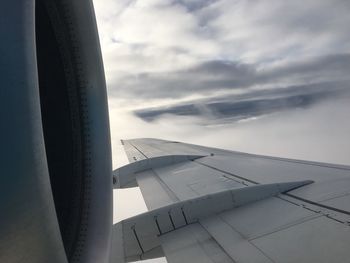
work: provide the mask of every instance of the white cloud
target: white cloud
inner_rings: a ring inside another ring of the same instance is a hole
[[[333,1],[329,0],[317,1],[291,1],[265,0],[257,1],[219,1],[206,10],[206,13],[212,12],[218,15],[209,22],[209,26],[214,28],[217,33],[217,37],[223,52],[223,56],[251,62],[259,62],[307,56],[312,56],[337,52],[349,51],[349,41],[344,41],[349,38],[347,25],[350,23],[350,17],[347,15],[350,7],[346,1]]]
[[[152,0],[134,1],[123,1],[119,4],[114,3],[118,1],[104,0],[102,1],[97,1],[96,11],[103,50],[104,58],[108,80],[118,80],[120,76],[129,75],[145,72],[155,72],[179,69],[184,66],[193,64],[199,59],[213,57],[217,52],[218,48],[215,42],[195,34],[198,27],[198,22],[196,16],[188,12],[183,6],[174,4],[170,1],[163,0],[161,1]]]

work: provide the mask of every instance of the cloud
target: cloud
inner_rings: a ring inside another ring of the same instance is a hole
[[[146,71],[151,72],[156,72],[177,69],[195,62],[200,57],[210,57],[216,54],[219,48],[213,40],[202,36],[198,32],[198,25],[199,21],[195,15],[188,11],[186,7],[174,1],[165,0],[123,1],[117,5],[113,2],[110,9],[106,9],[111,0],[96,1],[97,5],[96,10],[99,28],[101,37],[105,63],[109,64],[107,71],[107,78],[113,79],[111,75],[122,75],[133,74]]]
[[[344,51],[349,49],[349,36],[347,32],[347,27],[350,19],[347,13],[350,7],[348,2],[339,0],[339,1],[324,0],[316,1],[293,1],[283,2],[276,0],[262,0],[258,1],[218,1],[214,4],[208,7],[203,13],[207,14],[214,13],[214,18],[206,23],[216,32],[215,36],[218,40],[225,56],[235,60],[241,60],[254,62],[259,61],[268,61],[281,59],[286,60],[308,56]]]
[[[306,89],[312,84],[317,84],[323,87],[326,83],[330,92],[341,81],[344,87],[350,87],[350,77],[347,70],[350,66],[350,54],[337,54],[310,58],[283,65],[271,65],[267,67],[260,68],[259,65],[238,63],[230,61],[207,61],[185,69],[163,73],[146,73],[125,77],[119,80],[120,88],[109,90],[110,96],[130,99],[135,98],[147,100],[148,99],[162,99],[166,98],[179,99],[189,96],[202,94],[208,96],[219,92],[226,91],[239,90],[245,92],[252,88],[260,87],[267,88],[277,88],[294,86],[299,88],[302,86]]]
[[[348,30],[350,5],[345,1],[334,1],[328,0],[296,2],[282,2],[275,0],[245,1],[214,0],[146,0],[142,1],[130,0],[101,0],[95,2],[107,78],[109,96],[118,98],[136,106],[147,99],[151,105],[154,100],[171,99],[179,100],[193,96],[210,96],[223,90],[244,89],[259,85],[280,86],[303,85],[348,79],[347,69],[349,65],[350,37]]]
[[[350,91],[348,87],[344,88],[343,83],[335,82],[337,83],[328,83],[298,86],[277,89],[263,90],[254,90],[245,94],[207,98],[189,102],[184,104],[176,104],[171,106],[150,108],[135,110],[135,115],[146,121],[153,121],[165,114],[169,114],[181,116],[201,116],[206,119],[205,125],[216,123],[221,123],[234,122],[273,113],[296,108],[303,108],[310,107],[319,102],[336,98],[342,96],[347,96],[350,103]]]
[[[349,113],[348,102],[350,55],[350,36],[348,32],[350,5],[348,1],[334,0],[306,1],[301,2],[295,1],[261,0],[257,1],[239,0],[200,1],[196,0],[100,0],[95,3],[107,80],[113,141],[128,137],[158,137],[254,152],[328,161],[347,161],[345,155],[349,156],[346,134],[349,130],[346,119]],[[135,110],[141,118],[134,115]],[[154,121],[146,122],[147,118]]]

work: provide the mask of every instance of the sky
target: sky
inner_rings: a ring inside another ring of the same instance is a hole
[[[308,0],[302,1],[250,0],[94,0],[106,76],[108,92],[114,169],[127,162],[119,139],[150,137],[181,141],[204,145],[253,153],[350,165],[350,76],[349,72],[350,64],[350,2],[346,0]],[[146,210],[137,188],[127,192],[119,191],[115,194],[118,210],[115,221]],[[135,205],[131,208],[120,200],[134,199]]]

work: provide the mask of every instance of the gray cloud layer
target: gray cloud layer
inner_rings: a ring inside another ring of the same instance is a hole
[[[150,100],[177,99],[194,96],[211,96],[219,91],[245,89],[257,86],[266,85],[275,87],[308,85],[314,83],[341,81],[348,78],[350,46],[350,36],[348,32],[350,5],[348,1],[336,0],[302,1],[304,2],[269,0],[249,1],[211,0],[145,0],[141,1],[121,0],[101,0],[95,2],[98,18],[110,96],[130,103]]]
[[[314,84],[298,86],[292,86],[285,88],[265,90],[256,90],[240,95],[235,95],[220,97],[212,97],[207,99],[203,99],[183,104],[176,104],[171,106],[141,109],[134,112],[137,116],[147,121],[153,121],[161,117],[165,114],[169,114],[183,116],[200,116],[206,118],[210,121],[232,122],[247,119],[285,110],[297,108],[305,108],[310,107],[317,103],[327,100],[342,97],[346,97],[350,98],[350,91],[348,87],[349,82],[327,82],[329,83]]]
[[[349,71],[350,65],[350,54],[338,54],[314,58],[304,61],[300,61],[282,66],[266,68],[259,70],[259,65],[247,64],[242,64],[230,61],[207,61],[187,69],[173,72],[149,74],[145,73],[123,79],[124,86],[114,93],[114,90],[110,91],[110,95],[119,95],[123,97],[154,98],[180,98],[194,94],[198,94],[206,92],[216,92],[221,90],[244,89],[256,86],[271,86],[277,88],[294,85],[297,87],[304,85],[306,90],[309,84],[318,84],[322,85],[327,82],[330,92],[333,88],[333,83],[337,84],[340,81],[346,82],[350,83]]]

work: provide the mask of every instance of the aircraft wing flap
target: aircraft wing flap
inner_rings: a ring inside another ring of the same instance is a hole
[[[182,263],[186,262],[201,263],[232,263],[234,262],[220,246],[200,224],[196,223],[174,231],[160,237],[160,241],[165,255],[169,263]]]
[[[219,243],[222,248],[230,257],[235,262],[254,262],[269,263],[274,262],[269,258],[251,242],[243,237],[243,236],[218,216],[213,216],[206,219],[201,220],[200,223],[215,240]]]
[[[324,216],[320,216],[299,224],[293,225],[288,228],[262,236],[251,241],[256,246],[276,262],[298,262],[302,263],[315,262],[325,263],[330,262],[345,262],[349,260],[349,246],[350,238],[349,227],[345,225],[330,219]]]
[[[200,221],[200,223],[206,230],[235,262],[338,262],[346,262],[349,256],[348,247],[350,236],[349,226],[331,218],[324,214],[311,211],[290,203],[277,197],[273,197],[225,212]]]
[[[201,225],[207,230],[236,262],[285,262],[283,261],[275,261],[274,255],[270,255],[263,249],[256,245],[257,240],[270,234],[285,230],[294,225],[302,224],[307,221],[322,216],[320,214],[303,208],[293,204],[289,203],[277,196],[246,205],[211,217],[200,221]],[[291,257],[293,252],[287,250],[285,253],[286,257]],[[286,241],[277,241],[280,242],[288,242]]]
[[[179,201],[179,199],[165,184],[155,173],[153,170],[143,172],[139,173],[136,178],[137,182],[140,187],[141,192],[144,198],[146,205],[149,210],[155,209]]]

